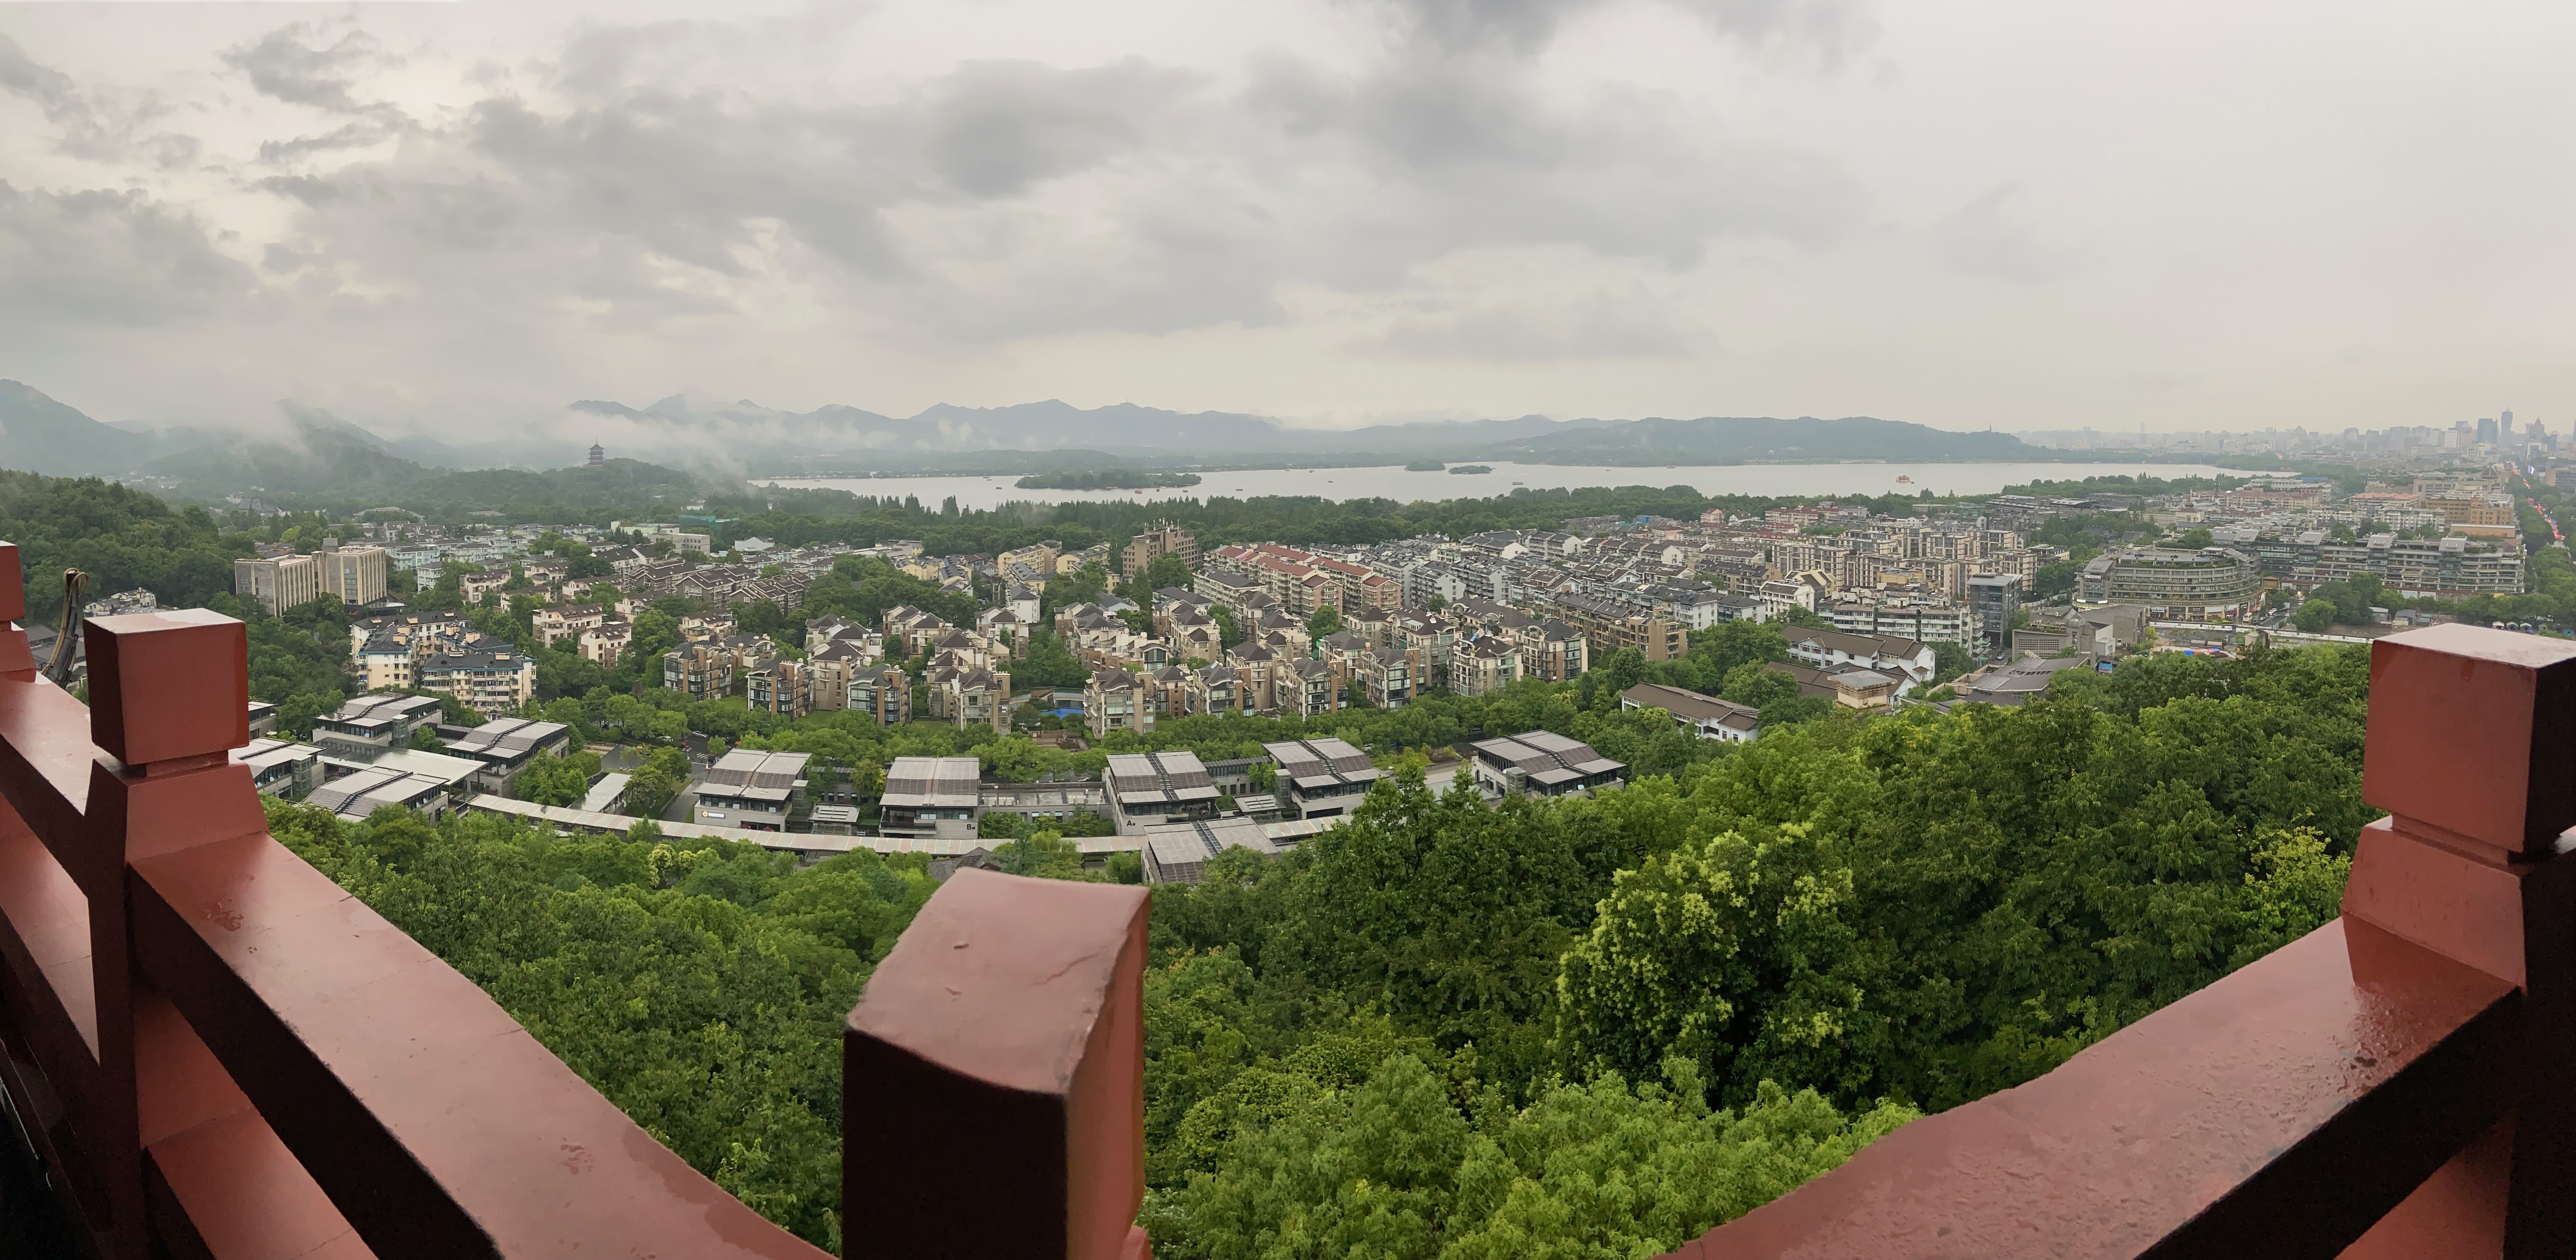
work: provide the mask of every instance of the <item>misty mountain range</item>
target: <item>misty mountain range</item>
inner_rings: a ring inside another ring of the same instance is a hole
[[[803,413],[675,395],[640,408],[598,399],[572,403],[559,424],[523,426],[513,438],[458,445],[420,436],[390,439],[334,417],[287,403],[281,426],[250,431],[103,423],[22,383],[0,380],[0,466],[60,475],[144,476],[170,479],[184,496],[209,497],[254,488],[287,493],[387,493],[444,470],[563,467],[581,462],[594,440],[617,458],[739,475],[804,472],[1008,472],[1150,465],[1356,464],[1419,458],[1639,466],[1845,459],[2046,460],[2055,454],[2000,432],[1957,432],[1874,418],[1517,419],[1382,425],[1350,430],[1301,429],[1261,416],[1216,412],[1184,413],[1126,404],[1084,410],[1055,399],[992,409],[937,405],[904,419],[834,404]]]

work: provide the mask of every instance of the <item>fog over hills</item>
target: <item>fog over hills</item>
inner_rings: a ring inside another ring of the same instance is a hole
[[[798,472],[1010,472],[1152,465],[1261,467],[1313,463],[1383,463],[1415,458],[1636,466],[1845,459],[1977,460],[2050,458],[2006,433],[1962,433],[1876,418],[1514,419],[1431,422],[1324,431],[1242,413],[1174,411],[1125,403],[1085,410],[1055,399],[988,409],[939,404],[902,419],[840,404],[799,412],[674,394],[639,408],[606,399],[574,402],[555,420],[525,424],[510,441],[452,444],[424,436],[390,438],[327,414],[285,402],[276,424],[253,431],[105,424],[22,383],[0,380],[0,466],[56,474],[142,475],[170,479],[181,493],[208,497],[250,489],[391,491],[440,471],[497,468],[548,469],[578,464],[594,441],[618,458],[725,476]]]

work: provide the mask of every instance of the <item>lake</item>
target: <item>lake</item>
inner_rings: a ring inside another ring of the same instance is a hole
[[[2143,475],[2167,478],[2245,473],[2201,464],[2047,463],[1876,463],[1647,467],[1493,464],[1492,474],[1467,475],[1406,471],[1399,465],[1353,468],[1251,470],[1203,474],[1202,484],[1184,491],[1020,490],[1017,476],[892,476],[865,478],[771,478],[760,483],[787,488],[833,488],[878,497],[916,497],[929,508],[954,495],[963,509],[990,509],[1008,502],[1130,501],[1311,495],[1329,500],[1381,497],[1402,502],[1505,495],[1517,486],[1545,489],[1635,485],[1692,487],[1705,494],[1804,497],[1931,491],[1938,495],[1994,493],[2006,486],[2041,480],[2080,480],[2088,476]]]

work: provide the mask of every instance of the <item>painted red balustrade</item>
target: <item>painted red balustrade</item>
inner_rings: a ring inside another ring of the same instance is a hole
[[[2373,644],[2363,797],[2390,814],[2362,831],[2340,919],[2094,1045],[2043,1078],[1900,1128],[1831,1173],[1686,1245],[1668,1259],[2034,1257],[2570,1257],[2576,1246],[2576,855],[2576,643],[2448,624],[2390,636]]]
[[[82,1248],[103,1260],[603,1256],[623,1260],[823,1257],[701,1177],[575,1076],[475,986],[272,840],[248,772],[226,754],[247,741],[245,627],[203,610],[90,619],[90,707],[38,677],[27,643],[17,548],[0,542],[0,1076],[10,1115],[43,1163]],[[1141,985],[1146,905],[1143,891],[968,872],[943,887],[877,972],[847,1031],[847,1255],[1147,1260],[1146,1237],[1131,1224],[1143,1194]]]

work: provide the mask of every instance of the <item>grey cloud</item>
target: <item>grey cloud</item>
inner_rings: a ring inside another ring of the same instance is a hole
[[[1388,0],[1384,7],[1395,14],[1406,35],[1431,47],[1448,52],[1504,50],[1519,54],[1534,52],[1550,41],[1564,15],[1593,6],[1594,0]]]
[[[1419,358],[1528,362],[1616,358],[1681,358],[1708,351],[1715,339],[1705,325],[1643,291],[1620,294],[1599,293],[1565,304],[1534,303],[1471,306],[1460,310],[1400,316],[1363,348]]]
[[[1862,0],[1669,0],[1701,20],[1717,37],[1775,61],[1809,57],[1829,69],[1873,43],[1878,32]],[[1392,14],[1413,55],[1502,54],[1525,58],[1545,49],[1567,17],[1598,6],[1598,0],[1378,0],[1382,8]]]
[[[139,157],[165,169],[186,166],[195,160],[200,146],[193,137],[169,132],[144,132],[145,125],[168,112],[147,94],[131,105],[104,93],[85,90],[66,73],[33,61],[13,39],[0,34],[0,90],[36,103],[50,122],[61,130],[60,149],[69,155],[97,162],[117,162]]]
[[[385,107],[358,101],[353,94],[357,70],[372,64],[399,64],[398,60],[383,54],[376,39],[362,31],[351,31],[325,47],[306,42],[323,34],[321,27],[299,22],[272,31],[256,42],[229,49],[220,57],[225,64],[243,73],[258,92],[276,99],[342,113],[356,113]]]
[[[347,158],[256,184],[300,206],[287,244],[304,285],[340,276],[357,292],[408,291],[441,302],[479,282],[497,304],[544,302],[620,326],[738,314],[757,287],[788,282],[923,343],[975,343],[1094,330],[1148,332],[1284,322],[1280,286],[1302,282],[1367,293],[1402,289],[1419,266],[1465,249],[1564,246],[1677,268],[1695,265],[1710,239],[1763,234],[1815,245],[1847,232],[1866,198],[1841,165],[1817,154],[1732,137],[1692,120],[1679,100],[1613,89],[1569,104],[1544,89],[1521,47],[1550,33],[1565,5],[1427,5],[1417,19],[1457,37],[1439,49],[1416,42],[1355,73],[1271,58],[1241,95],[1216,95],[1203,75],[1130,59],[1070,70],[1023,62],[972,62],[867,106],[746,87],[717,49],[750,36],[703,22],[580,31],[552,67],[557,96],[487,96],[447,126],[405,126],[400,153]],[[374,46],[291,26],[226,57],[272,95],[348,107],[363,98]],[[1601,312],[1546,335],[1554,354],[1663,352],[1672,335]],[[388,135],[364,112],[335,132],[270,142],[268,161],[325,160]],[[1437,327],[1406,331],[1412,353],[1436,353]]]
[[[22,190],[0,180],[0,291],[10,295],[0,318],[55,324],[67,321],[95,321],[125,325],[152,325],[211,313],[255,290],[251,269],[217,249],[204,224],[191,213],[135,192]]]
[[[1875,44],[1879,28],[1860,0],[1673,0],[1680,7],[1698,17],[1717,34],[1753,52],[1779,60],[1810,58],[1830,70]]]
[[[1154,118],[1187,89],[1195,77],[1130,59],[1102,67],[1064,72],[1028,62],[971,63],[939,81],[923,107],[922,138],[932,168],[951,186],[974,197],[1017,196],[1038,182],[1082,170],[1138,147],[1148,135]]]
[[[1946,265],[1966,273],[2026,284],[2039,283],[2078,272],[2091,265],[2091,254],[2085,249],[2050,243],[2008,213],[2008,205],[2019,193],[2018,183],[1997,184],[1934,222],[1927,234],[1932,247]]]
[[[377,144],[398,134],[396,128],[372,119],[353,121],[326,133],[283,141],[263,141],[260,147],[260,162],[269,165],[284,164],[313,154],[334,152]]]

